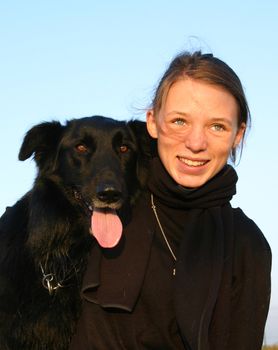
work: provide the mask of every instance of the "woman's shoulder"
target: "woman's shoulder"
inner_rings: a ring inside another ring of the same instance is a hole
[[[235,241],[236,245],[244,247],[255,254],[259,252],[266,251],[270,252],[271,250],[267,240],[263,233],[255,222],[251,219],[244,213],[242,209],[238,208],[233,208],[234,227]]]

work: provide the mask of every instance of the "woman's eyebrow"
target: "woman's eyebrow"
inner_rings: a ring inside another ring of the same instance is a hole
[[[225,123],[231,126],[232,125],[232,121],[231,120],[224,117],[214,117],[209,119],[211,120],[209,121],[216,122],[220,122]]]
[[[175,111],[171,111],[166,114],[166,116],[173,115],[171,114],[177,115],[177,114],[185,117],[188,116],[189,116],[189,114],[185,112],[177,111],[173,110]]]

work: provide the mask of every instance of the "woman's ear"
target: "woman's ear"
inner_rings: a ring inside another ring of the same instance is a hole
[[[151,137],[156,138],[157,138],[158,134],[157,131],[157,127],[156,120],[154,115],[154,111],[151,109],[152,110],[148,110],[146,114],[146,119],[147,129]]]
[[[235,138],[233,145],[234,150],[238,145],[239,145],[242,140],[246,129],[246,125],[245,123],[241,123],[241,124],[238,129]]]

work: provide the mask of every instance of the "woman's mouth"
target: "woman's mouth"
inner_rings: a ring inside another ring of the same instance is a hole
[[[197,167],[205,165],[209,160],[194,160],[178,156],[178,158],[180,161],[188,166],[193,167]]]

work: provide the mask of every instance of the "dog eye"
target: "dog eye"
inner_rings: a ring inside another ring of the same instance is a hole
[[[84,144],[79,144],[75,146],[75,148],[77,151],[77,152],[81,153],[85,153],[89,150],[88,149]]]
[[[121,153],[126,153],[129,149],[130,148],[126,145],[121,145],[119,149]]]

